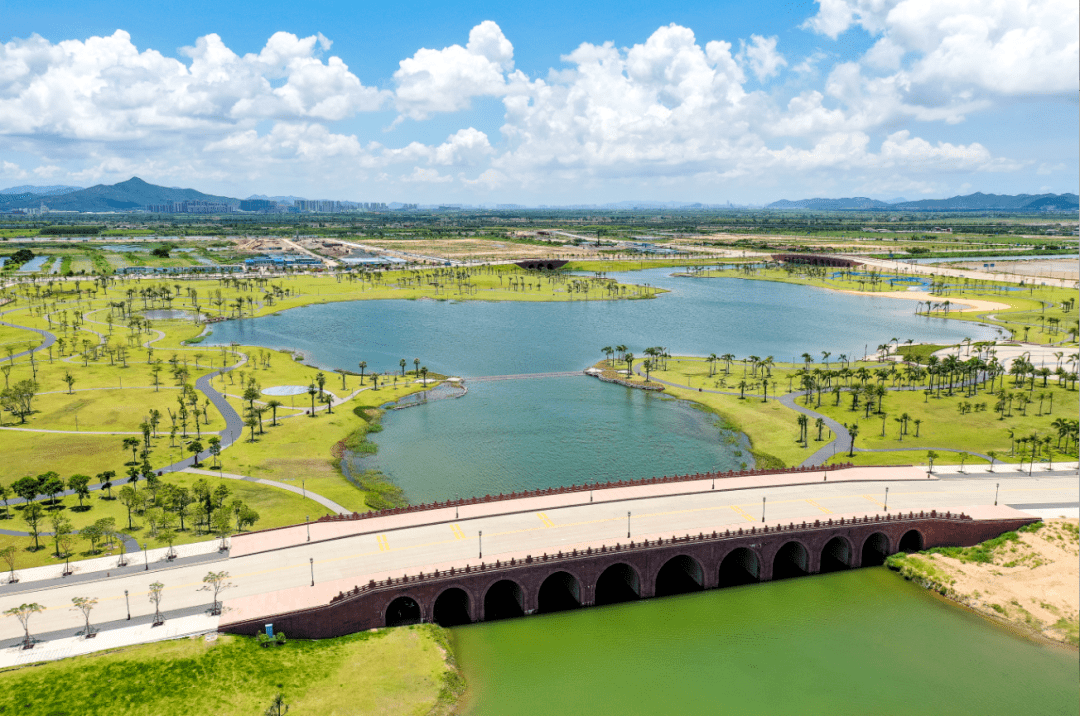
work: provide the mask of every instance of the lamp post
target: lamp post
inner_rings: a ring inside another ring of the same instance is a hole
[[[148,571],[148,560],[147,545],[144,541],[143,545],[144,557],[144,571]]]
[[[763,524],[765,521],[765,516],[766,498],[764,495],[762,500],[763,504],[762,509],[762,518],[761,520]]]
[[[309,516],[305,516],[305,522],[307,533],[307,541],[310,542],[310,527]]]
[[[630,522],[631,518],[631,512],[627,510],[627,538],[631,538],[631,524]]]
[[[1000,483],[997,483],[995,487],[995,496],[994,505],[997,506],[998,504],[998,498]]]
[[[302,486],[303,498],[306,499],[306,480],[302,478]]]
[[[125,599],[127,607],[127,620],[131,620],[130,611],[129,591],[125,589],[124,591]]]
[[[885,490],[885,495],[884,508],[887,513],[888,509],[887,505],[889,488],[887,486]]]
[[[311,577],[311,584],[312,588],[315,585],[313,569],[313,558],[309,558],[309,562]]]
[[[478,558],[482,558],[482,529],[478,533]]]

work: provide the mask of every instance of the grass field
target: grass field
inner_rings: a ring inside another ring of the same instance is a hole
[[[237,498],[259,513],[259,521],[251,529],[264,529],[304,522],[306,517],[316,518],[328,514],[328,510],[319,503],[279,488],[238,480],[184,473],[169,473],[162,478],[163,482],[189,488],[198,480],[205,480],[213,490],[223,484],[230,492],[226,503]],[[136,510],[132,515],[132,528],[128,528],[128,511],[119,499],[110,499],[106,492],[93,491],[80,510],[78,498],[72,496],[64,498],[56,506],[44,501],[47,515],[59,512],[69,519],[75,531],[102,518],[113,518],[117,528],[142,543],[147,543],[151,548],[165,546],[151,535],[144,515]],[[54,555],[54,545],[50,538],[42,536],[38,539],[45,548],[34,551],[32,537],[0,535],[0,546],[14,545],[19,549],[17,569],[63,562]],[[0,521],[0,529],[25,531],[27,526],[21,515],[22,505],[8,509]],[[189,517],[185,522],[185,530],[177,532],[176,545],[213,539],[212,535],[196,530]],[[99,557],[104,553],[90,553],[90,543],[78,538],[72,560]],[[52,529],[47,516],[39,527],[45,532]],[[337,479],[355,492],[360,493],[339,477]],[[138,491],[146,491],[145,483],[139,483]],[[114,498],[118,492],[115,488],[112,492]]]
[[[282,694],[291,714],[318,714],[322,716],[343,716],[355,714],[413,714],[448,713],[465,686],[453,663],[445,631],[433,625],[418,625],[316,641],[291,640],[279,647],[261,648],[255,639],[222,635],[211,643],[199,637],[138,646],[9,670],[0,675],[0,712],[33,716],[188,716],[245,716],[264,713],[277,694]]]

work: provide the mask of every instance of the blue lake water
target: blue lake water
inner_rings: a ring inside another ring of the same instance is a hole
[[[950,343],[993,336],[990,327],[913,315],[916,302],[840,293],[796,285],[729,278],[672,278],[670,268],[609,275],[623,281],[668,288],[671,292],[650,300],[555,303],[502,303],[386,300],[313,305],[255,319],[217,323],[208,343],[236,343],[301,350],[319,367],[355,369],[362,359],[370,371],[397,371],[399,360],[417,358],[432,371],[469,377],[580,370],[601,359],[600,347],[625,344],[636,353],[649,346],[663,345],[673,354],[751,354],[789,361],[804,352],[860,355],[893,338]],[[374,457],[353,459],[352,468],[378,467],[399,484],[412,502],[587,482],[754,466],[744,438],[721,430],[715,417],[679,402],[582,377],[470,383],[464,398],[439,400],[387,414],[383,432],[371,436],[380,449]]]
[[[432,371],[468,377],[558,371],[580,370],[602,358],[600,347],[624,344],[637,354],[648,346],[665,346],[672,355],[751,354],[787,362],[806,351],[816,355],[824,350],[858,357],[893,339],[946,343],[993,338],[997,331],[986,326],[914,315],[915,302],[882,297],[854,295],[797,285],[732,278],[671,278],[672,268],[607,275],[623,282],[645,283],[672,291],[649,300],[542,303],[385,300],[311,305],[260,318],[225,322],[215,325],[207,344],[237,343],[301,350],[320,367],[356,369],[359,361],[367,361],[369,371],[397,371],[399,359],[418,359]]]

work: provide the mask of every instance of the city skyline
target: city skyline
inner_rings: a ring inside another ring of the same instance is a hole
[[[883,3],[825,0],[764,8],[743,3],[690,3],[676,10],[636,7],[630,18],[605,2],[580,11],[563,3],[522,11],[480,2],[452,11],[423,3],[407,3],[391,15],[379,8],[333,4],[303,14],[273,4],[260,14],[253,6],[188,4],[181,20],[162,24],[159,12],[127,3],[74,5],[63,10],[7,9],[8,35],[0,46],[0,185],[112,184],[136,175],[154,183],[237,197],[289,194],[320,198],[431,203],[557,205],[635,201],[763,204],[783,198],[868,196],[880,200],[937,198],[974,193],[1075,193],[1078,180],[1078,12],[1075,4],[1056,1],[940,7],[916,0]]]

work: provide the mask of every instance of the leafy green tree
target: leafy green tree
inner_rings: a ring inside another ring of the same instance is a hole
[[[927,451],[928,467],[928,471],[932,473],[934,461],[938,458],[938,454],[934,451]]]
[[[72,476],[68,480],[68,485],[69,489],[73,490],[78,498],[79,502],[79,509],[83,510],[83,499],[89,499],[90,494],[89,485],[91,477],[87,475],[77,474]]]
[[[51,471],[38,476],[41,492],[50,496],[51,503],[55,506],[57,502],[57,495],[63,492],[65,488],[64,480],[55,472]]]
[[[60,512],[54,512],[50,517],[50,522],[53,529],[53,534],[56,547],[56,556],[59,560],[63,555],[60,545],[61,541],[66,537],[72,533],[72,522]]]
[[[4,517],[5,519],[9,517],[8,502],[12,494],[12,489],[8,486],[0,483],[0,498],[3,502],[4,512]]]
[[[33,400],[36,396],[38,385],[35,380],[24,379],[7,388],[0,392],[0,407],[20,418],[20,423],[26,423],[26,417],[33,413],[32,404]]]
[[[210,454],[214,459],[215,467],[218,467],[221,450],[221,442],[219,437],[213,436],[208,439],[208,449]]]
[[[129,529],[133,529],[132,518],[132,512],[139,503],[138,493],[129,485],[125,485],[120,488],[118,495],[121,502],[127,510],[129,525]]]
[[[15,494],[27,502],[33,502],[40,493],[40,489],[41,484],[38,478],[29,476],[25,476],[13,482],[12,487]]]
[[[44,510],[39,502],[30,502],[23,508],[22,515],[22,519],[26,522],[30,536],[34,539],[34,551],[40,549],[39,539],[40,529],[40,523],[45,515]]]

